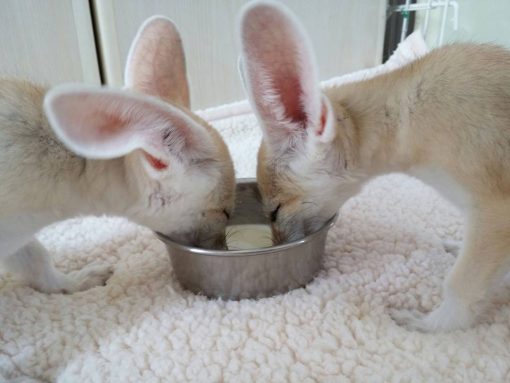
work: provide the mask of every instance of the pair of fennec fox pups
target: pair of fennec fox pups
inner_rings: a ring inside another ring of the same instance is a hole
[[[311,45],[300,23],[286,8],[274,3],[257,2],[244,7],[238,31],[241,50],[241,72],[249,98],[264,134],[258,157],[257,179],[267,214],[271,219],[275,242],[296,240],[319,228],[372,177],[391,172],[410,173],[435,187],[466,213],[467,223],[464,244],[445,283],[442,303],[429,314],[394,310],[391,317],[408,328],[423,331],[444,331],[466,328],[478,321],[492,291],[510,268],[510,52],[496,46],[463,44],[439,48],[400,69],[366,80],[321,91]],[[5,79],[0,82],[0,256],[6,268],[22,277],[31,287],[44,292],[76,292],[105,283],[111,272],[110,266],[92,264],[67,276],[54,268],[47,250],[33,235],[53,222],[80,215],[99,214],[120,215],[187,244],[204,247],[222,247],[228,217],[234,207],[235,172],[226,145],[214,129],[190,111],[184,54],[178,32],[170,20],[158,16],[145,22],[131,47],[125,72],[125,90],[60,85],[49,91],[25,82]]]

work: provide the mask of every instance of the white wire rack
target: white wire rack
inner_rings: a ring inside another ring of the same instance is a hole
[[[438,36],[437,45],[443,45],[444,35],[449,7],[452,8],[453,12],[452,22],[454,31],[458,29],[459,5],[457,1],[453,0],[436,1],[428,0],[420,2],[411,5],[410,0],[406,0],[406,3],[402,5],[392,6],[388,7],[388,17],[397,12],[402,13],[403,19],[401,41],[403,41],[407,35],[409,18],[410,12],[425,11],[425,19],[422,28],[422,33],[425,38],[428,31],[430,15],[431,11],[438,8],[443,8],[440,31]]]

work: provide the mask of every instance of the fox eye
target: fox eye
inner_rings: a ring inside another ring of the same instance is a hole
[[[270,218],[271,222],[276,222],[278,213],[279,209],[280,211],[281,204],[278,204],[278,205],[275,210],[272,211],[270,215]]]
[[[228,221],[230,218],[230,213],[225,209],[224,208],[223,213],[226,217]]]

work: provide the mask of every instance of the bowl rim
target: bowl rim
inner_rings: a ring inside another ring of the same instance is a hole
[[[167,236],[158,232],[154,232],[163,243],[179,250],[200,255],[223,257],[236,257],[255,256],[279,252],[300,246],[313,241],[317,237],[326,232],[326,234],[334,224],[338,217],[338,213],[326,221],[326,222],[320,229],[308,235],[301,239],[294,241],[274,246],[255,249],[231,250],[225,250],[207,249],[191,246],[189,246],[175,242]]]

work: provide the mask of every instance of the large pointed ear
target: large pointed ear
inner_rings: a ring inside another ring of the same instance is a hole
[[[125,85],[142,93],[148,94],[190,109],[189,93],[184,52],[179,32],[174,24],[170,19],[160,16],[155,16],[146,20],[140,28],[131,46],[128,56],[125,71]]]
[[[272,147],[284,150],[310,133],[322,135],[330,107],[327,102],[323,102],[320,90],[316,64],[308,37],[296,18],[289,10],[278,4],[262,2],[248,5],[242,12],[239,27],[239,32],[242,55],[242,76],[251,104],[258,116],[266,137]]]
[[[142,149],[148,164],[158,171],[167,168],[172,157],[197,159],[210,158],[214,149],[212,140],[207,130],[179,109],[155,98],[122,91],[76,86],[63,85],[55,88],[48,92],[44,101],[44,108],[50,123],[57,136],[70,150],[84,157],[94,159],[109,159],[123,156],[137,149]]]

